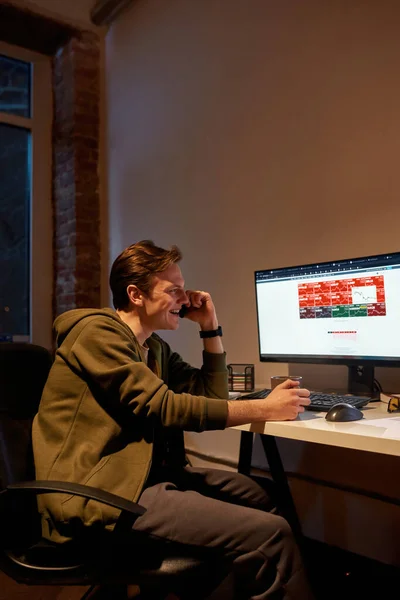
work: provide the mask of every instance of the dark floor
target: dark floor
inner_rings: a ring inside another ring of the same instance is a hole
[[[400,569],[384,564],[337,549],[329,547],[322,543],[306,541],[304,552],[307,559],[310,578],[318,600],[385,600],[400,597]]]
[[[303,551],[307,561],[311,580],[316,596],[316,600],[385,600],[400,597],[400,569],[386,565],[339,550],[311,540],[306,540]],[[29,586],[17,584],[0,572],[0,600],[79,600],[88,588],[82,587],[65,587]],[[107,596],[107,600],[115,600],[113,593]]]
[[[17,584],[3,573],[0,571],[0,600],[80,600],[84,593],[87,587],[80,587],[76,586],[70,587],[64,587],[56,586],[52,587],[44,586],[29,586],[21,584]]]

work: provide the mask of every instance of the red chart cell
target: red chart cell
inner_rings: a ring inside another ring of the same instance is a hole
[[[377,288],[376,293],[376,298],[379,303],[385,302],[385,293],[384,288]]]
[[[367,315],[370,316],[385,316],[386,314],[386,305],[383,303],[377,303],[375,304],[369,304],[367,307]]]
[[[354,281],[354,286],[359,287],[361,287],[366,285],[365,282],[366,278],[355,278]]]
[[[321,282],[320,285],[320,289],[321,293],[330,293],[331,291],[331,282],[327,281],[325,282]]]

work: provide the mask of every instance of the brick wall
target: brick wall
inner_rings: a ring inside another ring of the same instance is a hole
[[[81,32],[70,39],[68,43],[55,54],[53,61],[54,114],[53,137],[53,191],[54,225],[54,316],[72,308],[87,307],[96,307],[100,305],[100,246],[99,159],[100,81],[100,54],[98,37],[90,32]]]

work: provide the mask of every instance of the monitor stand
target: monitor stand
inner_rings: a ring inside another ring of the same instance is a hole
[[[374,380],[374,366],[357,365],[353,365],[348,367],[348,392],[355,395],[369,396],[372,399],[379,399],[379,393],[375,391]]]

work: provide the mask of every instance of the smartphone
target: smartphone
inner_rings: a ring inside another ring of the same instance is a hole
[[[179,312],[179,316],[183,319],[188,310],[188,307],[185,305],[183,305],[180,310]]]

